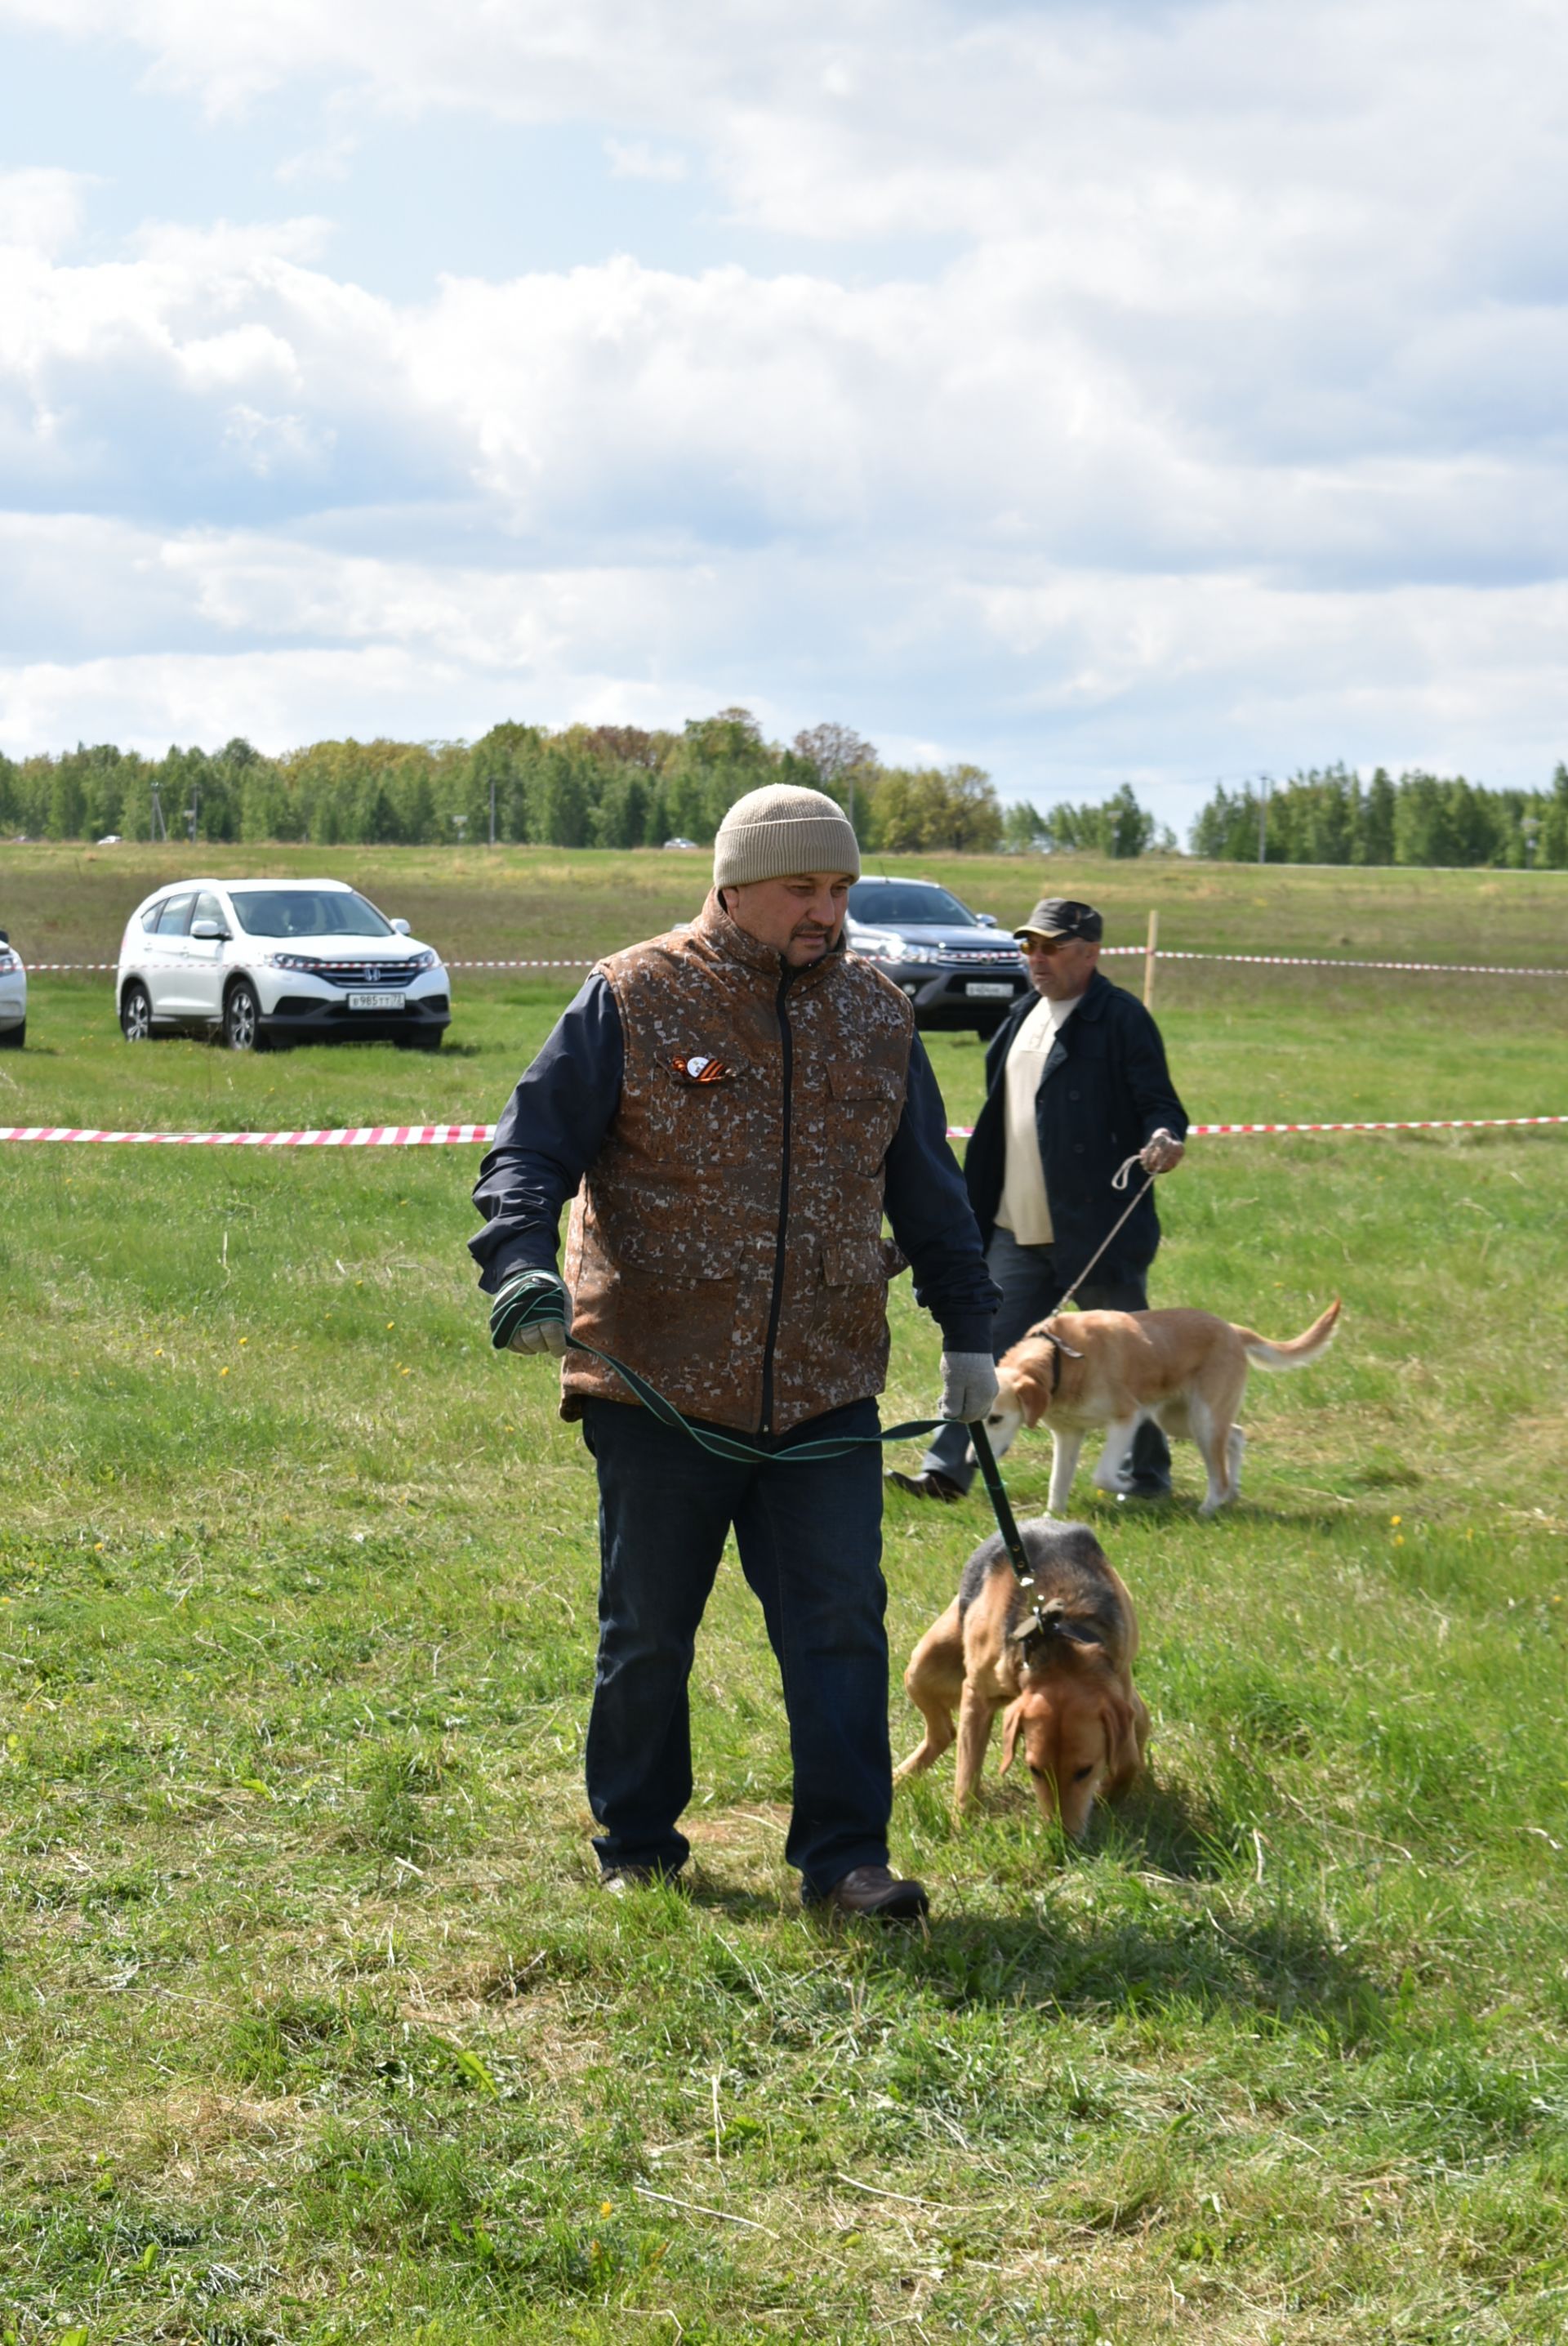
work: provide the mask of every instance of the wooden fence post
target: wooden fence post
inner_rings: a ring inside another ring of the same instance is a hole
[[[1157,909],[1151,909],[1148,918],[1148,927],[1145,970],[1143,998],[1145,1008],[1153,1008],[1159,917]]]

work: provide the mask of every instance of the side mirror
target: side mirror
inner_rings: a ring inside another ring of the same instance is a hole
[[[391,928],[398,934],[407,936],[412,933],[410,923],[406,919],[395,918],[390,922]]]
[[[994,930],[998,925],[996,916],[988,913],[982,912],[975,914],[975,918],[979,924],[987,928]]]
[[[192,923],[189,933],[191,939],[209,942],[226,940],[230,933],[220,922],[210,919],[202,919]]]

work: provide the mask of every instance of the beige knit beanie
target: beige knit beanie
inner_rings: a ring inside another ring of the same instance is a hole
[[[714,884],[716,889],[811,872],[847,872],[858,880],[861,867],[855,831],[841,809],[826,793],[780,783],[759,789],[741,797],[727,811],[715,839]]]

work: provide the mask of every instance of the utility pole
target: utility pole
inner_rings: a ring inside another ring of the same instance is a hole
[[[1262,775],[1258,780],[1258,849],[1257,861],[1260,865],[1266,863],[1267,834],[1267,815],[1269,791],[1271,787],[1270,778]]]
[[[196,841],[200,793],[199,786],[193,783],[191,804],[184,811],[184,818],[187,823],[188,842],[193,845]]]
[[[492,772],[489,782],[489,844],[493,849],[496,843],[496,783],[494,772]]]
[[[151,796],[151,813],[149,837],[154,842],[167,842],[168,833],[160,801],[160,784],[155,780],[150,785]]]

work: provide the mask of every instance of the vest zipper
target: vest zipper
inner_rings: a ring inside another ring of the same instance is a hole
[[[772,1295],[762,1365],[760,1433],[772,1432],[774,1353],[783,1302],[790,1173],[790,1137],[793,1046],[786,999],[793,972],[787,966],[779,983],[776,1002],[781,1045],[781,1171]]]

